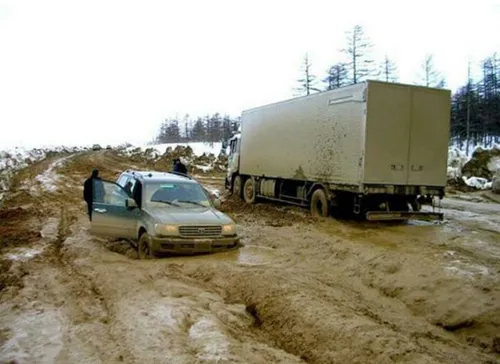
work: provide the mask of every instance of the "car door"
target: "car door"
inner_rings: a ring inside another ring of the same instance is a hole
[[[101,236],[121,238],[132,238],[136,237],[136,228],[138,220],[140,216],[140,209],[136,207],[127,207],[127,199],[130,198],[126,191],[117,183],[103,180],[94,180],[94,194],[92,210],[91,233],[95,235]]]

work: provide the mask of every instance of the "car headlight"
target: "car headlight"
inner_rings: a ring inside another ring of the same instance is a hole
[[[222,226],[222,234],[225,235],[235,235],[236,233],[236,225],[234,224],[227,224]]]
[[[157,235],[161,235],[165,236],[172,235],[178,235],[178,226],[174,225],[164,224],[156,224],[155,226],[155,230]]]

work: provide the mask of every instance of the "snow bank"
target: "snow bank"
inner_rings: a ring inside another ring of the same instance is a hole
[[[0,202],[9,188],[11,179],[16,172],[36,162],[43,160],[51,155],[65,153],[76,153],[85,150],[85,148],[77,147],[73,147],[55,146],[57,147],[43,148],[38,148],[28,149],[20,147],[13,148],[0,151]]]
[[[220,172],[225,170],[227,158],[222,152],[222,143],[192,142],[194,143],[172,143],[152,145],[134,146],[130,146],[124,149],[120,150],[120,154],[130,157],[132,161],[144,161],[155,162],[156,166],[160,165],[164,168],[170,168],[173,159],[178,158],[193,172],[208,173],[214,171]]]
[[[471,159],[466,155],[465,151],[461,150],[457,147],[450,147],[448,151],[448,168],[447,173],[449,179],[458,178],[462,177],[462,167]]]
[[[158,156],[162,155],[166,152],[168,148],[175,150],[178,146],[185,147],[191,147],[193,155],[198,156],[214,154],[212,155],[217,156],[220,154],[222,147],[222,143],[190,142],[192,143],[171,143],[151,145],[145,145],[137,147],[133,146],[126,148],[126,153],[131,153],[135,151],[139,148],[143,152],[150,151]]]
[[[470,186],[471,187],[483,190],[487,189],[491,189],[491,185],[492,185],[491,181],[488,181],[487,179],[479,177],[472,177],[468,178],[466,177],[462,177],[466,185]]]
[[[489,178],[500,170],[500,145],[494,144],[491,148],[486,148],[480,145],[470,148],[468,155],[462,147],[462,149],[457,146],[451,146],[448,151],[448,159],[447,176],[450,184],[456,184],[457,181],[463,181],[467,186],[479,189],[491,189],[492,183]]]

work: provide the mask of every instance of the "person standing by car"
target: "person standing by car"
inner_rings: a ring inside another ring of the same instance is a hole
[[[187,167],[181,162],[180,158],[176,158],[172,161],[174,162],[173,171],[187,175]]]
[[[104,202],[104,187],[101,179],[98,175],[99,171],[96,169],[94,169],[90,177],[85,180],[84,185],[83,198],[87,204],[88,210],[89,220],[92,221],[92,210],[93,202]]]

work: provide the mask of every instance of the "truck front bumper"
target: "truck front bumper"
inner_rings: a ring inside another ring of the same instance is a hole
[[[432,212],[416,211],[412,211],[408,212],[404,211],[371,211],[366,213],[366,219],[370,221],[384,221],[407,220],[443,221],[443,213]]]
[[[200,238],[196,239],[178,238],[151,238],[152,250],[155,253],[167,253],[186,254],[209,253],[230,250],[240,247],[240,238],[236,235],[231,237],[204,239]]]

